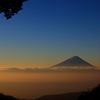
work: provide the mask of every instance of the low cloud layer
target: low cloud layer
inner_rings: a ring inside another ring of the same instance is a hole
[[[93,68],[89,67],[56,67],[52,68],[50,67],[48,68],[22,68],[24,69],[18,68],[2,68],[1,67],[0,72],[26,72],[30,73],[43,72],[100,72],[100,68],[98,67]]]

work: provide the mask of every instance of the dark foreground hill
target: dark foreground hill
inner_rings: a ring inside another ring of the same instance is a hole
[[[50,95],[43,96],[41,97],[34,100],[78,100],[78,97],[84,92],[77,92],[75,93],[68,93],[64,94]]]
[[[0,94],[0,100],[20,100],[18,99],[17,99],[11,96],[5,95],[1,93]]]
[[[100,100],[100,85],[98,85],[98,86],[94,88],[90,91],[85,92],[79,96],[78,100]]]

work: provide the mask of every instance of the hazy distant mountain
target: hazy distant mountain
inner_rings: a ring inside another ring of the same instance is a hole
[[[94,66],[85,61],[84,60],[77,56],[74,56],[60,63],[53,66],[51,67],[94,67]]]
[[[34,100],[78,100],[78,97],[84,92],[77,92],[75,93],[68,93],[64,94],[50,95],[43,96],[41,97]]]

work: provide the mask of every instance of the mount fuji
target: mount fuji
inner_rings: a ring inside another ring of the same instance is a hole
[[[91,64],[87,62],[81,58],[77,56],[74,56],[64,61],[53,66],[51,67],[93,67],[91,68],[96,67]]]

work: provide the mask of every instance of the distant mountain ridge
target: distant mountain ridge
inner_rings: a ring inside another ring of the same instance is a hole
[[[36,99],[34,100],[78,100],[79,96],[84,93],[82,92],[76,92],[72,93],[68,93],[64,94],[50,95],[46,95]]]
[[[53,66],[51,67],[96,67],[94,66],[91,64],[90,64],[81,58],[77,56],[74,56],[64,61]]]

